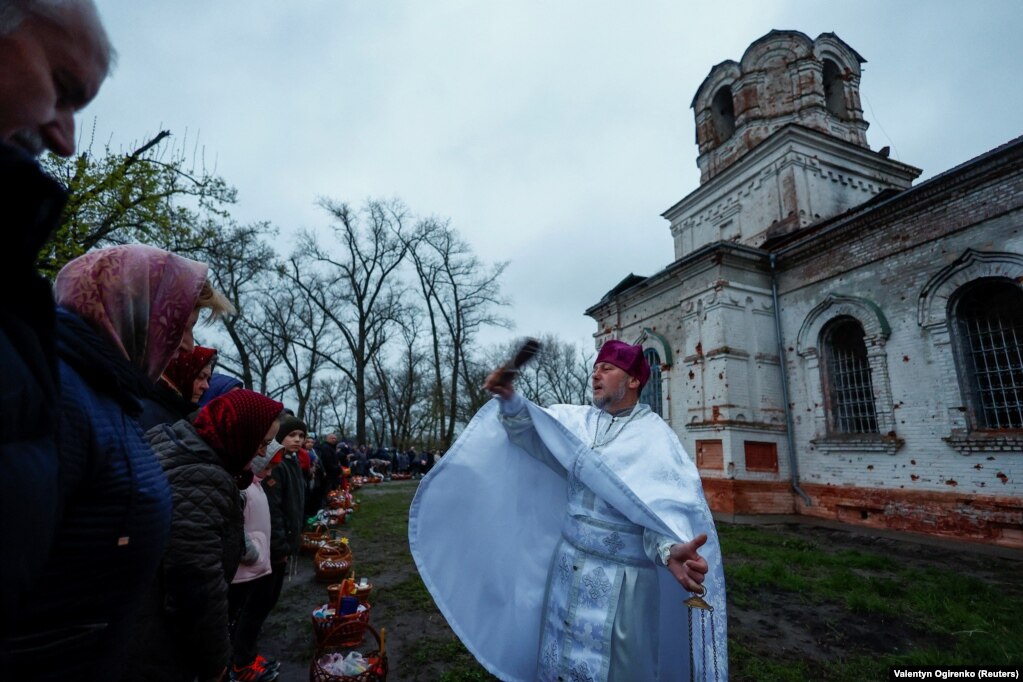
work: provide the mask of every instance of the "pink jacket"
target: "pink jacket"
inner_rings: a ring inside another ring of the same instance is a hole
[[[258,558],[253,562],[240,564],[232,583],[240,583],[250,581],[272,573],[269,547],[271,528],[270,512],[266,496],[260,484],[261,479],[256,477],[245,491],[246,501],[244,512],[244,528],[248,542],[253,544],[258,549]]]

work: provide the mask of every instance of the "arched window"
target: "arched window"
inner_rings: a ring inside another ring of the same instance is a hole
[[[862,325],[853,317],[838,317],[827,325],[821,332],[821,345],[825,358],[825,397],[830,430],[836,434],[878,433],[874,394]]]
[[[840,68],[835,62],[829,59],[824,59],[822,76],[826,109],[839,118],[845,119],[848,113],[845,101],[844,77]]]
[[[1023,290],[1011,280],[990,278],[964,286],[951,300],[951,315],[962,384],[973,425],[976,429],[1023,429]]]
[[[643,388],[640,395],[640,402],[649,405],[654,413],[663,416],[662,411],[661,361],[656,350],[652,348],[648,348],[644,350],[644,356],[650,366],[651,373],[648,381]]]
[[[726,85],[717,90],[711,104],[711,111],[714,128],[719,143],[723,142],[731,137],[735,129],[735,119],[733,99],[730,86]]]

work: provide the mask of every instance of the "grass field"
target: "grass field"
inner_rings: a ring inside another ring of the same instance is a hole
[[[1022,562],[894,541],[882,545],[856,534],[810,527],[718,525],[723,548],[730,620],[729,652],[731,679],[765,681],[825,680],[857,682],[887,679],[890,665],[918,665],[1017,664],[1023,660],[1023,579]],[[416,571],[407,549],[407,511],[415,490],[415,484],[387,484],[358,493],[363,505],[349,524],[355,537],[372,530],[372,549],[353,539],[363,572],[373,574],[404,560],[410,571],[376,596],[380,606],[420,615],[425,623],[441,618]],[[391,680],[436,679],[451,682],[492,679],[449,631],[424,628],[421,634],[405,638],[401,659],[393,661]],[[428,666],[434,677],[421,675]]]
[[[965,558],[955,552],[912,544],[897,554],[836,547],[759,527],[720,525],[731,614],[788,600],[798,614],[827,614],[820,629],[836,633],[837,650],[825,657],[812,656],[800,647],[791,653],[764,648],[761,641],[730,637],[730,659],[733,679],[766,680],[886,680],[889,666],[1009,665],[1023,661],[1023,637],[1019,615],[1023,609],[1023,564],[1017,561],[976,556]]]

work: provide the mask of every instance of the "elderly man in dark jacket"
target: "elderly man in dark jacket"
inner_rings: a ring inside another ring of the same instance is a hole
[[[16,226],[5,230],[11,255],[6,267],[11,283],[17,283],[18,294],[0,297],[0,363],[4,375],[0,387],[0,465],[5,473],[0,479],[0,517],[4,526],[0,536],[0,613],[4,635],[9,634],[12,620],[20,610],[20,602],[39,575],[55,530],[57,513],[53,495],[57,488],[58,467],[55,437],[57,417],[57,385],[56,352],[53,338],[54,306],[49,284],[34,271],[35,256],[58,219],[66,197],[58,185],[40,172],[35,162],[15,149],[0,144],[0,203],[7,213],[5,223]]]
[[[57,367],[54,334],[54,304],[49,284],[35,269],[38,253],[57,225],[67,197],[60,186],[41,172],[34,158],[46,148],[64,157],[74,153],[74,113],[93,99],[105,77],[111,53],[109,42],[90,0],[71,0],[60,3],[25,0],[17,3],[2,0],[0,16],[0,204],[3,208],[5,280],[15,288],[0,299],[0,464],[0,581],[0,677],[4,677],[9,635],[30,591],[40,578],[57,522],[58,465],[55,438],[57,419]],[[68,33],[77,36],[75,41],[66,40]]]

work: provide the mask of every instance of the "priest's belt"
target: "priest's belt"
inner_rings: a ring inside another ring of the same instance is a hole
[[[616,524],[580,516],[566,516],[561,529],[563,539],[578,550],[618,563],[638,565],[650,565],[650,560],[644,550],[643,530],[640,526]]]

